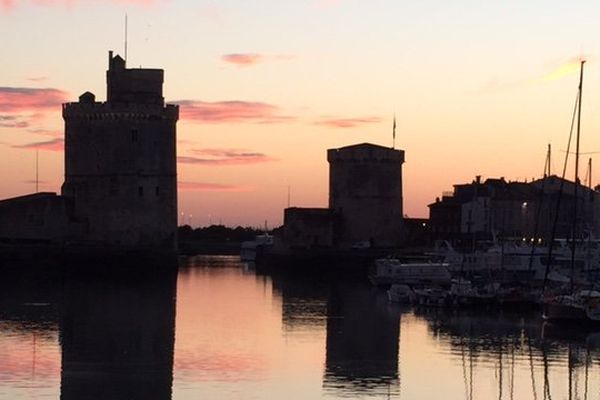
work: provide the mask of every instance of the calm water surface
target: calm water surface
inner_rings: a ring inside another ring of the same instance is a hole
[[[0,399],[334,399],[600,399],[600,330],[577,328],[569,330],[542,324],[537,312],[507,313],[442,313],[435,310],[417,310],[389,305],[384,293],[372,288],[364,278],[310,277],[285,273],[260,273],[238,262],[237,257],[195,257],[184,262],[177,275],[87,278],[43,277],[38,274],[11,275],[0,280]]]

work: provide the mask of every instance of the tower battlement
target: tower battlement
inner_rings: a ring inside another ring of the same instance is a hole
[[[107,72],[107,102],[125,104],[129,103],[138,104],[163,104],[164,100],[162,92],[162,88],[164,79],[164,71],[161,69],[150,69],[146,68],[130,69],[126,68],[126,62],[119,55],[113,56],[112,50],[109,53],[109,68]]]
[[[76,102],[72,103],[65,103],[62,108],[63,118],[75,118],[93,120],[100,120],[105,119],[109,120],[126,119],[131,119],[150,120],[155,119],[178,120],[179,116],[179,106],[172,104],[161,105],[141,104],[136,104],[116,105],[106,102],[99,102],[89,103]]]
[[[335,149],[329,149],[327,153],[327,158],[329,163],[342,162],[361,162],[365,161],[372,162],[383,162],[404,163],[404,151],[376,145],[368,143],[364,143]]]

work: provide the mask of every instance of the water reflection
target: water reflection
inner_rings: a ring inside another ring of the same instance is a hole
[[[273,291],[281,297],[282,301],[282,306],[281,317],[284,329],[290,331],[312,333],[316,331],[321,331],[325,328],[326,324],[328,308],[327,305],[330,292],[330,282],[323,279],[318,279],[314,276],[309,275],[297,274],[293,275],[289,274],[275,273],[270,276],[273,283]]]
[[[35,273],[3,274],[0,280],[0,319],[6,326],[10,325],[14,329],[22,331],[36,330],[41,331],[55,331],[58,323],[59,315],[59,305],[61,294],[62,283],[60,279],[53,275]]]
[[[378,396],[398,393],[398,370],[400,311],[397,307],[391,307],[384,293],[370,286],[366,280],[361,277],[344,277],[329,275],[324,276],[311,274],[291,273],[286,274],[279,271],[272,274],[274,290],[282,296],[282,320],[284,329],[299,332],[325,331],[324,349],[325,353],[325,363],[322,386],[329,395],[365,395]]]
[[[393,393],[397,390],[400,323],[400,311],[389,306],[387,298],[373,288],[360,283],[340,283],[333,285],[328,301],[326,355],[326,365],[323,386],[328,389],[354,393],[374,391],[379,392],[387,390]]]
[[[415,312],[426,321],[431,335],[447,346],[447,351],[461,367],[465,398],[470,399],[493,395],[499,398],[536,398],[550,399],[554,398],[577,399],[599,399],[600,382],[597,378],[600,361],[600,332],[597,327],[552,325],[543,321],[538,312],[503,313],[469,312],[443,312],[432,309]],[[486,386],[481,383],[482,376],[491,382]]]
[[[58,347],[58,331],[60,288],[60,282],[46,275],[34,274],[13,274],[4,272],[0,280],[0,399],[33,398],[58,398],[60,382],[60,355]]]
[[[93,279],[71,279],[66,282],[60,322],[62,356],[61,399],[150,399],[165,400],[170,399],[173,373],[176,274],[172,273],[152,273],[147,275],[125,276],[104,276]]]
[[[592,327],[566,327],[546,324],[536,311],[506,312],[459,312],[435,309],[401,309],[388,303],[384,293],[371,287],[363,277],[309,275],[280,270],[266,272],[249,269],[231,257],[197,257],[182,265],[178,275],[147,273],[127,276],[103,274],[85,278],[65,275],[9,274],[0,279],[0,398],[123,399],[166,399],[183,400],[199,398],[290,399],[322,398],[419,399],[600,399],[600,329]]]

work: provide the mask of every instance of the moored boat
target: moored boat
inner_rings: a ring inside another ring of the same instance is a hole
[[[593,290],[582,290],[574,294],[556,296],[544,300],[542,304],[543,310],[543,318],[548,321],[559,322],[571,321],[600,323],[600,292]]]
[[[447,263],[417,262],[404,262],[395,258],[385,258],[375,260],[373,270],[369,277],[370,281],[377,286],[385,286],[393,284],[399,284],[423,286],[427,286],[450,285],[451,277]]]

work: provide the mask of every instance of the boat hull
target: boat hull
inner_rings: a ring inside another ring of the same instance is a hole
[[[590,321],[587,316],[585,309],[581,307],[553,302],[543,303],[543,312],[542,317],[548,321],[561,322],[586,321]]]

